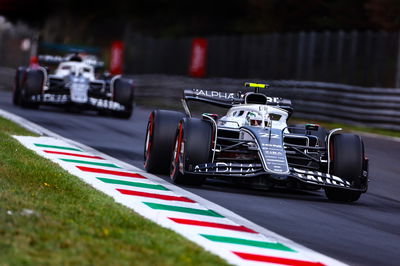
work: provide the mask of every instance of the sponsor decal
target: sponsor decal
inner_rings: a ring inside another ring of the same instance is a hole
[[[198,89],[195,89],[193,90],[197,97],[198,96],[209,97],[213,98],[230,99],[234,99],[234,93],[224,92],[214,91],[210,91]]]
[[[269,143],[262,143],[263,148],[264,147],[267,147],[272,149],[273,148],[282,148],[282,145]]]
[[[281,157],[286,155],[284,150],[280,147],[274,148],[276,147],[264,146],[262,143],[262,148],[263,154],[267,156],[268,157],[279,156]]]
[[[63,104],[66,103],[70,102],[70,96],[65,94],[64,95],[58,94],[40,94],[36,95],[32,95],[30,100],[34,102],[51,103]],[[90,97],[87,103],[93,106],[100,108],[108,109],[118,111],[123,111],[125,110],[125,106],[121,105],[120,103],[105,99],[101,99],[95,98]]]
[[[54,103],[67,103],[70,99],[69,100],[69,95],[53,94],[39,94],[37,95],[32,95],[31,97],[31,101],[35,102]]]
[[[285,175],[289,174],[289,170],[286,158],[286,154],[282,145],[281,136],[281,131],[278,129],[271,128],[271,134],[269,132],[267,133],[264,128],[256,128],[252,127],[251,129],[244,129],[244,131],[250,134],[257,141],[259,148],[259,154],[263,163],[264,170],[268,173],[273,173],[281,175]],[[271,138],[269,136],[271,135]]]
[[[88,99],[88,95],[89,85],[88,80],[82,77],[73,77],[71,78],[70,89],[70,93],[71,101],[78,103],[86,103]]]
[[[200,164],[195,166],[194,171],[196,173],[205,173],[211,171],[209,172],[216,173],[225,173],[238,172],[242,173],[255,172],[256,170],[256,165],[249,163],[251,164],[224,163],[226,162],[216,162],[218,163]]]
[[[271,133],[272,134],[266,133],[261,133],[259,134],[260,138],[267,138],[276,139],[280,139],[280,135],[279,134],[275,134]]]
[[[267,103],[279,103],[281,100],[281,98],[277,97],[271,97],[267,96]]]
[[[314,171],[304,170],[296,168],[293,168],[294,172],[295,171],[294,175],[299,178],[308,182],[312,182],[320,184],[320,183],[325,184],[338,185],[343,187],[347,187],[351,185],[348,181],[344,180],[343,179],[336,176],[325,173]]]
[[[126,108],[122,105],[116,102],[104,99],[91,98],[90,96],[89,101],[89,103],[94,106],[101,108],[102,108],[119,111],[124,111],[125,109]]]

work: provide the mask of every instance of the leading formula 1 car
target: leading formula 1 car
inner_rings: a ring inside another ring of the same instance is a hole
[[[169,174],[175,184],[201,185],[208,178],[223,179],[256,187],[269,188],[276,186],[315,190],[323,188],[327,197],[331,200],[349,202],[357,201],[362,193],[366,192],[368,187],[368,161],[364,153],[364,145],[360,136],[347,133],[339,133],[340,129],[327,130],[316,124],[310,124],[287,126],[287,120],[293,111],[290,100],[276,97],[270,97],[260,92],[260,88],[267,88],[265,84],[246,83],[246,87],[255,87],[255,92],[240,92],[236,93],[197,89],[185,90],[182,101],[186,113],[164,110],[154,110],[149,117],[144,148],[144,166],[147,171],[153,173]],[[187,104],[189,100],[203,102],[230,108],[225,116],[220,117],[205,112],[200,119],[192,117]]]
[[[49,74],[48,68],[35,64],[29,67],[19,67],[16,72],[14,89],[13,94],[13,104],[28,108],[36,108],[40,105],[72,106],[76,109],[85,109],[98,110],[100,114],[110,113],[117,117],[128,118],[132,115],[134,93],[132,80],[124,78],[118,75],[112,77],[105,75],[96,78],[95,67],[102,63],[92,56],[84,56],[77,54],[71,54],[64,57],[47,55],[39,57],[39,60],[49,63],[60,63],[53,74]]]

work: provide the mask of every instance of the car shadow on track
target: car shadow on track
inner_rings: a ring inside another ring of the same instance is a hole
[[[293,189],[289,188],[275,187],[268,189],[253,188],[224,181],[216,180],[209,180],[201,187],[197,187],[182,185],[181,187],[189,190],[194,193],[202,191],[210,191],[224,193],[245,195],[278,199],[282,199],[298,201],[313,202],[333,204],[344,204],[348,205],[369,206],[362,202],[347,203],[330,201],[326,197],[323,189],[311,191],[307,190]],[[169,179],[164,178],[169,182]]]
[[[71,114],[75,115],[88,116],[93,116],[97,117],[100,116],[97,111],[87,110],[81,110],[76,108],[70,107],[64,107],[44,106],[40,106],[39,109],[32,109],[32,111],[45,112],[57,113],[69,115]]]

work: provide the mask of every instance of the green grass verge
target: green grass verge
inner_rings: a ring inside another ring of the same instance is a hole
[[[351,132],[360,132],[376,134],[385,136],[396,137],[400,137],[400,131],[389,130],[374,128],[365,127],[359,126],[355,126],[347,124],[340,123],[336,123],[324,121],[320,121],[308,119],[296,118],[289,118],[291,119],[287,122],[290,124],[297,124],[316,123],[328,129],[338,128],[342,128],[344,131]]]
[[[52,162],[35,154],[18,143],[10,134],[19,135],[35,135],[0,117],[0,265],[227,265],[224,261],[170,230],[163,228],[140,216],[123,206],[115,203],[113,199],[97,191],[76,177],[71,175]],[[25,210],[33,210],[34,214],[27,214]]]

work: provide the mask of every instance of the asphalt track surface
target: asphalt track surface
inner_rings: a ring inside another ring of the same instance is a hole
[[[363,136],[367,154],[370,160],[370,177],[369,190],[358,202],[351,204],[344,204],[329,202],[321,191],[313,192],[305,192],[282,190],[263,191],[243,188],[225,183],[209,182],[201,188],[183,187],[189,191],[218,204],[264,227],[310,248],[351,265],[400,265],[400,142],[385,139]],[[0,91],[0,108],[16,114],[70,139],[78,141],[143,169],[143,146],[147,119],[151,109],[136,108],[130,121],[106,117],[102,117],[90,112],[80,113],[71,113],[59,108],[42,107],[38,110],[22,109],[11,104],[11,96],[9,92]],[[167,176],[162,177],[168,181]]]

